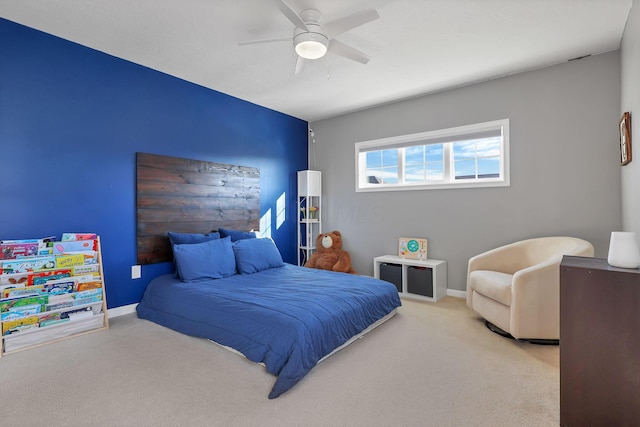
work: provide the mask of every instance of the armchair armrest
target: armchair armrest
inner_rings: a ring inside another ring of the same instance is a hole
[[[469,259],[467,274],[467,294],[466,301],[468,306],[472,308],[472,292],[469,288],[469,277],[473,271],[480,270],[496,271],[508,274],[513,274],[523,266],[523,262],[526,258],[525,253],[525,245],[521,242],[515,242],[485,252],[477,255]]]
[[[513,336],[517,338],[530,338],[543,337],[555,339],[559,339],[559,268],[562,258],[561,254],[544,262],[519,271],[515,273],[512,286],[511,303],[511,320],[510,329]]]

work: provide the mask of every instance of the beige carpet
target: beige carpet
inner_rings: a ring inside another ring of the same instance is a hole
[[[460,299],[448,297],[437,304],[404,300],[398,315],[365,337],[318,365],[295,387],[275,400],[266,399],[275,379],[261,367],[205,340],[188,337],[130,315],[110,319],[110,329],[0,358],[0,424],[4,426],[62,425],[125,426],[527,426],[557,426],[559,422],[559,350],[557,346],[538,346],[509,340],[490,332]]]

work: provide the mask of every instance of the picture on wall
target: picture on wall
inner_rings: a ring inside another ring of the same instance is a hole
[[[631,145],[631,120],[629,112],[625,112],[622,117],[619,123],[620,139],[620,147],[621,165],[623,166],[631,162],[632,158]]]

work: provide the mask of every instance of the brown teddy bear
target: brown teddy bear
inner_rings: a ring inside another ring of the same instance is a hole
[[[316,242],[316,252],[314,252],[304,266],[306,267],[347,273],[356,274],[351,265],[351,259],[349,253],[342,249],[342,240],[340,231],[334,231],[318,235]]]

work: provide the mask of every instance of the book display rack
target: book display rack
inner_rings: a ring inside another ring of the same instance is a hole
[[[1,333],[0,356],[82,334],[108,328],[100,239],[97,235],[90,233],[64,233],[59,240],[54,236],[39,239],[7,240],[0,241],[0,329]]]

